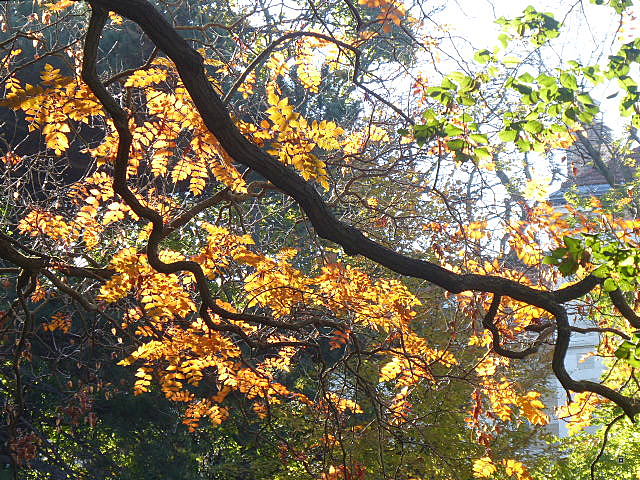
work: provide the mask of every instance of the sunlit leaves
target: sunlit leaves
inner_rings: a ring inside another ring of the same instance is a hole
[[[318,93],[320,85],[322,80],[320,70],[320,66],[316,57],[315,53],[318,48],[326,44],[326,41],[318,38],[309,36],[302,39],[300,43],[299,52],[296,61],[298,66],[297,73],[299,79],[303,86],[313,93]]]
[[[617,13],[621,13],[625,11],[629,7],[633,5],[633,0],[589,0],[593,3],[597,5],[608,5],[612,7]]]
[[[545,425],[549,423],[549,417],[545,412],[545,404],[540,399],[542,395],[538,392],[529,392],[525,395],[519,397],[517,403],[521,410],[523,416],[533,424],[538,425]]]
[[[128,77],[124,85],[126,87],[145,87],[151,85],[157,84],[167,79],[167,74],[166,70],[156,68],[152,68],[147,70],[138,70]]]
[[[359,0],[359,4],[368,6],[370,8],[378,8],[380,11],[377,18],[382,24],[384,33],[391,33],[394,24],[399,26],[406,13],[406,8],[402,2],[398,0]]]
[[[482,383],[482,391],[487,397],[491,406],[491,411],[499,418],[504,421],[509,421],[513,419],[516,414],[516,408],[520,409],[520,414],[530,422],[539,425],[544,425],[549,422],[549,418],[545,411],[545,404],[540,400],[541,394],[538,392],[528,392],[523,395],[517,392],[515,386],[510,382],[505,379],[498,381],[491,377],[485,377]]]
[[[241,352],[232,339],[221,331],[213,330],[201,320],[189,321],[186,327],[177,327],[176,321],[189,318],[196,311],[186,276],[158,274],[150,267],[144,255],[129,247],[114,256],[110,266],[116,273],[103,287],[100,299],[112,303],[135,297],[140,309],[130,311],[127,317],[127,328],[136,328],[136,334],[150,339],[120,363],[124,365],[140,364],[135,389],[136,393],[145,393],[157,381],[167,398],[189,404],[184,422],[194,429],[205,416],[214,424],[225,418],[220,412],[226,393],[206,398],[194,396],[189,386],[196,386],[214,371],[219,392],[238,391],[256,401],[257,412],[263,415],[265,403],[280,402],[282,396],[294,394],[274,380],[277,374],[290,370],[292,361],[298,350],[292,346],[280,348],[276,355],[267,357],[251,369],[243,367],[237,360]],[[408,387],[416,385],[423,381],[435,382],[431,369],[438,365],[450,367],[459,362],[450,352],[429,347],[427,341],[411,331],[409,326],[419,301],[400,283],[392,280],[375,280],[361,271],[336,264],[324,267],[317,276],[304,275],[290,264],[297,252],[285,249],[273,258],[248,249],[253,243],[250,237],[233,235],[225,229],[204,222],[203,226],[208,234],[207,247],[197,256],[193,256],[211,278],[215,278],[236,264],[249,268],[244,281],[250,305],[255,303],[270,310],[278,317],[292,314],[301,305],[319,309],[330,309],[337,315],[349,315],[362,328],[371,329],[402,338],[403,350],[409,357],[396,353],[381,374],[381,381],[393,382],[399,386],[391,406],[397,422],[402,420],[410,408]],[[346,413],[360,413],[363,409],[351,399],[328,391],[325,398],[315,406],[321,410],[327,408],[326,400],[338,411]],[[163,251],[160,258],[166,263],[184,258],[176,252]],[[255,333],[255,327],[242,322],[232,322],[248,335]],[[295,342],[295,338],[274,334],[268,340]],[[212,321],[222,328],[227,322],[214,315]],[[381,344],[379,352],[393,352],[393,347]],[[302,396],[295,394],[300,401],[312,404]],[[160,340],[156,340],[158,332],[167,332]],[[350,340],[346,335],[338,348]],[[224,308],[234,311],[227,303]]]
[[[52,12],[59,12],[64,10],[76,4],[74,3],[77,3],[71,0],[59,0],[56,2],[49,2],[42,4],[45,6]]]
[[[270,153],[276,156],[285,164],[291,164],[297,168],[305,179],[316,179],[325,189],[329,188],[326,165],[314,152],[317,147],[327,151],[339,149],[343,144],[342,136],[345,131],[335,123],[324,121],[320,122],[314,121],[310,123],[303,117],[295,111],[288,98],[280,98],[272,88],[268,96],[270,107],[266,112],[269,116],[273,130],[265,137],[274,139]]]
[[[67,333],[70,331],[72,324],[72,319],[69,313],[63,312],[58,312],[52,316],[50,321],[42,324],[43,330],[52,332],[57,330],[61,330],[62,332]]]
[[[516,460],[510,459],[502,459],[501,464],[504,468],[506,475],[514,477],[518,480],[533,480],[529,472],[525,466],[520,462]]]
[[[499,18],[496,23],[502,25],[505,32],[519,36],[531,35],[531,42],[535,45],[539,46],[560,35],[560,23],[554,18],[553,14],[545,12],[539,12],[533,7],[529,5],[524,11],[522,16],[512,19],[508,19],[504,17]]]
[[[640,249],[626,245],[617,238],[613,239],[604,234],[593,234],[581,232],[581,237],[563,236],[564,246],[554,250],[544,259],[544,263],[557,266],[561,273],[566,276],[574,274],[580,265],[585,265],[589,263],[593,265],[593,275],[604,279],[603,288],[607,291],[613,291],[619,288],[624,291],[634,291],[638,283],[637,277],[640,270]],[[624,235],[624,228],[628,222],[623,220],[619,222],[611,222],[609,226],[616,226],[621,229],[617,234],[621,239]]]
[[[558,418],[563,419],[568,422],[568,428],[570,435],[580,431],[591,424],[591,416],[595,410],[605,402],[599,397],[589,392],[582,392],[574,395],[569,403],[558,408],[556,414]]]
[[[46,103],[67,88],[58,70],[51,67],[44,70],[41,86],[30,89],[12,80],[9,90],[14,96],[12,105],[25,111],[34,128],[42,130],[49,148],[58,155],[66,151],[79,123],[91,117],[105,132],[83,152],[97,163],[97,172],[74,185],[67,213],[33,211],[21,221],[20,232],[50,240],[67,250],[87,248],[110,272],[99,293],[99,308],[114,308],[126,312],[120,327],[140,342],[121,364],[137,367],[134,391],[139,395],[158,388],[169,400],[186,404],[185,423],[193,430],[205,419],[216,425],[226,419],[228,398],[249,400],[254,413],[264,418],[275,404],[288,401],[345,417],[362,414],[369,406],[350,392],[336,392],[330,386],[312,400],[280,381],[284,373],[294,371],[297,359],[316,347],[336,355],[357,350],[360,334],[366,339],[372,377],[386,384],[381,387],[392,426],[407,421],[419,388],[436,388],[461,361],[445,346],[432,344],[418,330],[422,306],[411,290],[397,280],[378,279],[357,267],[336,262],[308,265],[291,249],[260,251],[251,238],[224,227],[218,204],[194,219],[187,228],[166,236],[159,257],[163,263],[195,261],[205,274],[204,280],[182,269],[167,275],[153,269],[148,242],[151,226],[131,212],[130,201],[114,194],[112,173],[120,138],[110,120],[97,108],[81,83],[68,82],[81,100],[60,105]],[[159,58],[152,67],[137,71],[121,81],[127,94],[118,99],[127,114],[132,137],[126,179],[140,204],[158,211],[165,226],[188,210],[194,196],[230,190],[250,198],[245,178],[255,175],[249,171],[241,172],[215,136],[209,132],[171,66]],[[256,119],[238,109],[240,130],[284,164],[329,190],[329,159],[341,158],[359,168],[367,148],[377,147],[385,157],[395,129],[385,121],[376,119],[347,133],[336,121],[306,118],[299,113],[307,106],[285,96],[295,76],[307,94],[320,92],[322,66],[334,67],[343,51],[311,34],[291,46],[296,58],[288,58],[281,49],[272,53],[265,71],[251,71],[240,91],[248,98],[264,87],[258,80],[267,77],[267,109]],[[440,107],[424,115],[425,122],[413,131],[420,146],[432,143],[459,162],[470,161],[491,170],[496,132],[483,129],[465,109],[480,108],[482,78],[456,71],[427,93]],[[531,392],[523,395],[510,382],[489,383],[504,365],[487,356],[469,371],[473,381],[484,382],[477,401],[487,403],[486,414],[506,422],[520,414],[536,425],[544,422],[540,399]],[[532,143],[551,131],[545,118],[534,117],[522,119],[509,118],[501,134]],[[479,219],[455,226],[454,241],[477,244],[489,242],[489,222]],[[386,32],[400,24],[404,11],[396,2],[366,2]],[[505,307],[515,320],[509,326],[516,335],[539,313],[505,299]],[[204,287],[229,301],[215,305],[250,320],[235,320],[202,308]],[[512,88],[533,100],[537,80],[523,75]],[[483,268],[516,279],[518,272],[507,270],[498,260],[476,265],[472,272]],[[362,200],[373,209],[386,209],[385,197],[373,191]],[[473,305],[452,297],[449,304],[467,313]],[[219,67],[223,74],[234,70],[214,60],[205,58],[205,64]],[[291,327],[287,335],[269,323]],[[569,81],[561,82],[562,88],[572,89]],[[487,349],[486,337],[476,342]],[[262,228],[255,222],[247,231]]]
[[[623,360],[630,365],[635,368],[640,367],[640,349],[638,344],[640,343],[640,335],[634,334],[632,338],[633,341],[626,340],[621,343],[614,353],[616,357]]]
[[[380,373],[380,381],[391,381],[398,377],[403,370],[402,361],[399,357],[395,357],[392,361],[386,364],[381,368]]]
[[[71,77],[62,76],[59,69],[55,69],[47,63],[41,76],[42,86],[34,86],[27,84],[23,87],[17,79],[11,79],[7,86],[8,95],[0,104],[15,110],[19,109],[25,112],[30,131],[38,129],[42,130],[47,145],[56,155],[60,155],[69,148],[68,134],[72,131],[69,120],[88,123],[90,118],[102,114],[102,108],[84,84]]]
[[[191,142],[191,147],[195,156],[190,158],[192,174],[190,180],[190,188],[195,193],[201,191],[204,186],[205,174],[206,168],[210,168],[217,180],[229,187],[234,191],[241,193],[246,192],[246,182],[240,173],[234,165],[232,160],[220,145],[218,141],[209,131],[199,130],[197,135],[195,135]]]
[[[475,61],[481,64],[485,64],[489,62],[490,61],[492,56],[490,51],[485,49],[479,51],[475,53],[474,58]]]
[[[15,166],[22,162],[23,158],[17,155],[13,152],[7,152],[4,156],[0,157],[0,162],[10,167]]]
[[[225,409],[206,400],[202,400],[190,406],[187,410],[184,422],[188,426],[190,431],[194,431],[199,424],[202,417],[207,417],[211,420],[213,424],[221,424],[228,416],[228,411]]]
[[[117,202],[113,202],[107,206],[107,210],[102,221],[103,225],[108,225],[111,223],[123,220],[125,217],[125,212],[129,211],[129,207],[124,204]]]
[[[111,265],[117,272],[101,289],[101,299],[110,302],[115,302],[123,298],[133,291],[144,306],[145,312],[153,319],[159,322],[176,317],[185,317],[196,310],[195,305],[190,295],[185,289],[177,275],[166,275],[155,272],[149,265],[145,255],[140,255],[135,249],[129,248],[121,251],[113,257]],[[165,261],[182,259],[179,255],[168,252],[163,252],[161,256]]]
[[[269,60],[266,64],[267,68],[270,72],[272,79],[276,79],[281,76],[287,75],[290,69],[289,65],[287,64],[286,59],[283,53],[275,51],[270,57]]]
[[[280,99],[273,91],[269,97],[270,108],[266,110],[266,112],[273,123],[280,131],[283,131],[290,127],[290,123],[297,120],[300,115],[294,111],[293,106],[289,104],[289,99],[287,98]]]
[[[551,187],[551,177],[547,175],[536,175],[528,181],[523,192],[524,198],[536,202],[547,201]]]
[[[492,460],[488,457],[481,457],[483,458],[476,459],[473,464],[473,468],[474,476],[481,478],[491,478],[497,469]]]
[[[73,225],[71,225],[65,221],[63,216],[53,214],[49,212],[41,210],[33,210],[18,223],[18,228],[21,232],[26,233],[33,237],[41,235],[45,235],[54,240],[69,241],[74,233]]]
[[[345,398],[341,398],[333,392],[328,392],[327,396],[330,403],[336,409],[341,412],[345,412],[349,411],[353,413],[364,413],[361,407],[355,402],[349,399]]]
[[[509,242],[514,249],[519,258],[527,265],[539,265],[543,260],[544,255],[542,251],[542,248],[535,237],[535,233],[530,230],[532,229],[522,229],[514,228],[511,238]]]

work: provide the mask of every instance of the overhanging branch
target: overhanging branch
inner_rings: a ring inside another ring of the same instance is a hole
[[[225,318],[260,322],[266,319],[257,316],[227,312],[218,307],[210,292],[206,278],[200,266],[193,261],[181,261],[167,264],[158,259],[158,246],[165,234],[165,226],[159,213],[141,204],[127,185],[126,174],[131,138],[126,114],[101,83],[95,70],[98,41],[106,18],[106,11],[111,10],[139,25],[155,44],[162,51],[175,63],[181,79],[208,129],[219,141],[230,157],[259,173],[276,187],[294,199],[305,213],[319,236],[342,246],[348,255],[361,255],[400,274],[426,280],[453,293],[472,291],[494,293],[497,304],[503,295],[546,310],[554,316],[556,324],[556,341],[552,364],[553,371],[565,389],[578,392],[591,391],[615,402],[632,418],[640,409],[637,402],[608,387],[594,382],[574,380],[567,372],[564,361],[570,341],[571,329],[566,312],[561,304],[583,296],[600,283],[600,279],[590,276],[570,287],[550,292],[538,290],[509,279],[495,276],[471,274],[458,274],[433,263],[400,254],[368,238],[359,230],[338,220],[315,188],[296,173],[245,138],[232,121],[223,102],[209,82],[203,67],[203,59],[177,32],[150,3],[144,0],[90,0],[93,12],[85,46],[83,77],[113,119],[119,134],[118,151],[114,167],[114,189],[137,215],[151,221],[153,227],[147,248],[147,255],[151,266],[161,273],[189,271],[194,274],[202,302],[201,314],[210,326],[209,309]],[[227,331],[234,331],[231,324]],[[225,328],[217,324],[217,329]],[[243,332],[233,332],[243,336]]]

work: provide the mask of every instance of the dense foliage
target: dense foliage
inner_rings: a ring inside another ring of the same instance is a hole
[[[2,1],[2,156],[0,160],[0,389],[3,401],[0,459],[14,478],[435,479],[562,477],[582,460],[559,461],[564,447],[542,442],[551,415],[567,418],[573,430],[640,412],[635,370],[640,364],[638,273],[640,256],[635,152],[640,115],[635,74],[640,57],[640,39],[615,37],[606,61],[564,58],[553,65],[549,55],[570,33],[572,7],[563,20],[529,6],[519,17],[496,20],[502,31],[495,48],[466,52],[438,20],[439,9],[388,0],[309,2],[174,2],[137,0],[37,1]],[[564,366],[572,335],[599,334],[593,354],[609,360],[602,381],[575,379]],[[601,199],[570,190],[561,209],[547,201],[552,188],[569,182],[579,167],[558,157],[568,150],[600,175],[608,187]],[[612,81],[625,130],[619,139],[597,142],[600,85]],[[546,381],[553,375],[567,393],[567,404],[554,413],[545,407]],[[633,18],[630,1],[590,6],[627,23]],[[558,461],[541,458],[551,449]]]

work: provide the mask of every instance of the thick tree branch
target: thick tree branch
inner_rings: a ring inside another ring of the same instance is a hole
[[[611,299],[613,304],[631,325],[637,329],[640,329],[640,318],[629,305],[624,297],[623,293],[619,288],[614,291],[609,293]]]
[[[0,236],[0,258],[27,271],[36,272],[46,266],[49,260],[45,257],[28,256],[23,254],[11,245],[11,243],[4,238]]]
[[[164,235],[163,219],[157,212],[143,205],[128,187],[126,180],[127,163],[131,140],[126,114],[101,83],[95,70],[98,42],[106,17],[106,10],[111,10],[139,25],[161,51],[173,61],[184,84],[209,131],[213,133],[230,157],[254,170],[295,200],[306,214],[320,237],[341,245],[347,254],[363,256],[400,274],[426,280],[454,293],[473,291],[492,293],[497,297],[507,296],[546,310],[556,318],[557,335],[552,364],[553,371],[565,389],[578,392],[591,391],[615,402],[632,418],[639,410],[637,402],[603,385],[587,381],[576,381],[567,372],[564,361],[570,341],[571,330],[566,312],[560,304],[584,295],[598,284],[600,280],[588,277],[577,285],[551,292],[537,290],[509,279],[494,276],[470,274],[458,274],[433,263],[409,257],[394,251],[368,238],[359,230],[338,220],[315,188],[296,173],[245,138],[232,121],[224,104],[208,80],[203,67],[203,59],[177,32],[150,3],[144,0],[91,0],[93,13],[86,39],[83,78],[112,117],[119,135],[119,145],[114,167],[114,189],[136,214],[151,221],[153,227],[147,248],[147,255],[151,266],[161,273],[193,272],[202,301],[201,315],[210,326],[209,310],[229,319],[264,321],[252,315],[227,312],[218,307],[209,289],[207,280],[200,266],[193,261],[182,261],[166,264],[159,259],[157,248]]]
[[[171,26],[153,6],[144,0],[93,0],[90,4],[114,11],[138,24],[159,48],[173,60],[184,84],[209,130],[216,136],[225,150],[235,160],[253,169],[295,200],[307,215],[319,236],[342,246],[347,254],[364,256],[400,274],[429,281],[453,293],[474,290],[506,295],[521,301],[545,308],[555,301],[565,302],[577,298],[583,294],[583,290],[562,289],[557,300],[555,293],[537,290],[508,279],[488,275],[457,274],[431,262],[411,258],[396,252],[368,238],[359,230],[338,220],[312,184],[245,138],[232,121],[223,103],[209,82],[203,67],[203,59]],[[126,193],[125,200],[137,214],[161,225],[162,222],[157,213],[141,205],[134,195],[125,191],[122,187],[126,187],[124,172],[116,179],[117,189]],[[107,94],[107,111],[113,111],[119,119],[115,126],[123,129],[124,137],[131,137],[121,118],[124,113],[102,86],[98,88],[97,98],[104,97],[102,91]],[[124,147],[117,158],[125,157]],[[590,285],[591,279],[582,285]],[[93,76],[90,80],[94,85]]]
[[[572,391],[580,393],[586,391],[593,392],[601,396],[610,400],[620,406],[627,415],[632,419],[640,410],[640,405],[637,400],[627,397],[620,393],[604,385],[590,381],[584,380],[577,381],[570,376],[566,369],[564,362],[569,347],[571,328],[566,311],[560,304],[553,307],[557,327],[557,335],[555,348],[553,353],[552,366],[554,373],[564,388],[568,391]]]

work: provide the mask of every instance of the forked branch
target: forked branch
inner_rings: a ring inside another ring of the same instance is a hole
[[[210,311],[226,318],[269,324],[269,319],[254,315],[228,312],[218,306],[209,289],[208,283],[200,265],[192,261],[179,261],[168,264],[161,261],[158,255],[158,247],[168,228],[159,213],[141,203],[127,186],[126,175],[131,139],[126,112],[120,107],[101,82],[95,70],[98,42],[109,11],[113,11],[139,25],[160,51],[164,52],[175,64],[181,79],[208,129],[232,158],[257,172],[277,188],[294,199],[305,213],[319,236],[342,246],[348,255],[361,255],[400,274],[426,280],[452,293],[471,291],[491,293],[495,296],[491,311],[497,310],[501,296],[506,296],[546,310],[555,318],[556,338],[552,366],[555,374],[565,389],[578,392],[591,391],[616,402],[632,418],[640,409],[637,402],[608,387],[594,382],[574,380],[567,372],[564,362],[570,340],[571,330],[566,312],[562,304],[583,296],[597,286],[602,280],[590,276],[570,287],[554,291],[541,291],[515,281],[497,276],[455,273],[434,263],[412,258],[394,251],[367,237],[359,230],[338,220],[314,186],[243,136],[231,119],[223,102],[207,79],[202,58],[178,33],[151,4],[144,0],[89,0],[93,12],[85,44],[83,77],[112,118],[119,135],[119,145],[114,167],[114,189],[137,215],[150,221],[154,225],[146,248],[150,265],[161,273],[193,272],[202,302],[201,314],[208,325],[213,325],[209,316]],[[494,336],[494,346],[501,347],[490,314],[485,321]],[[215,327],[238,334],[230,323]],[[636,317],[624,315],[634,324]],[[509,352],[524,357],[524,352]]]

